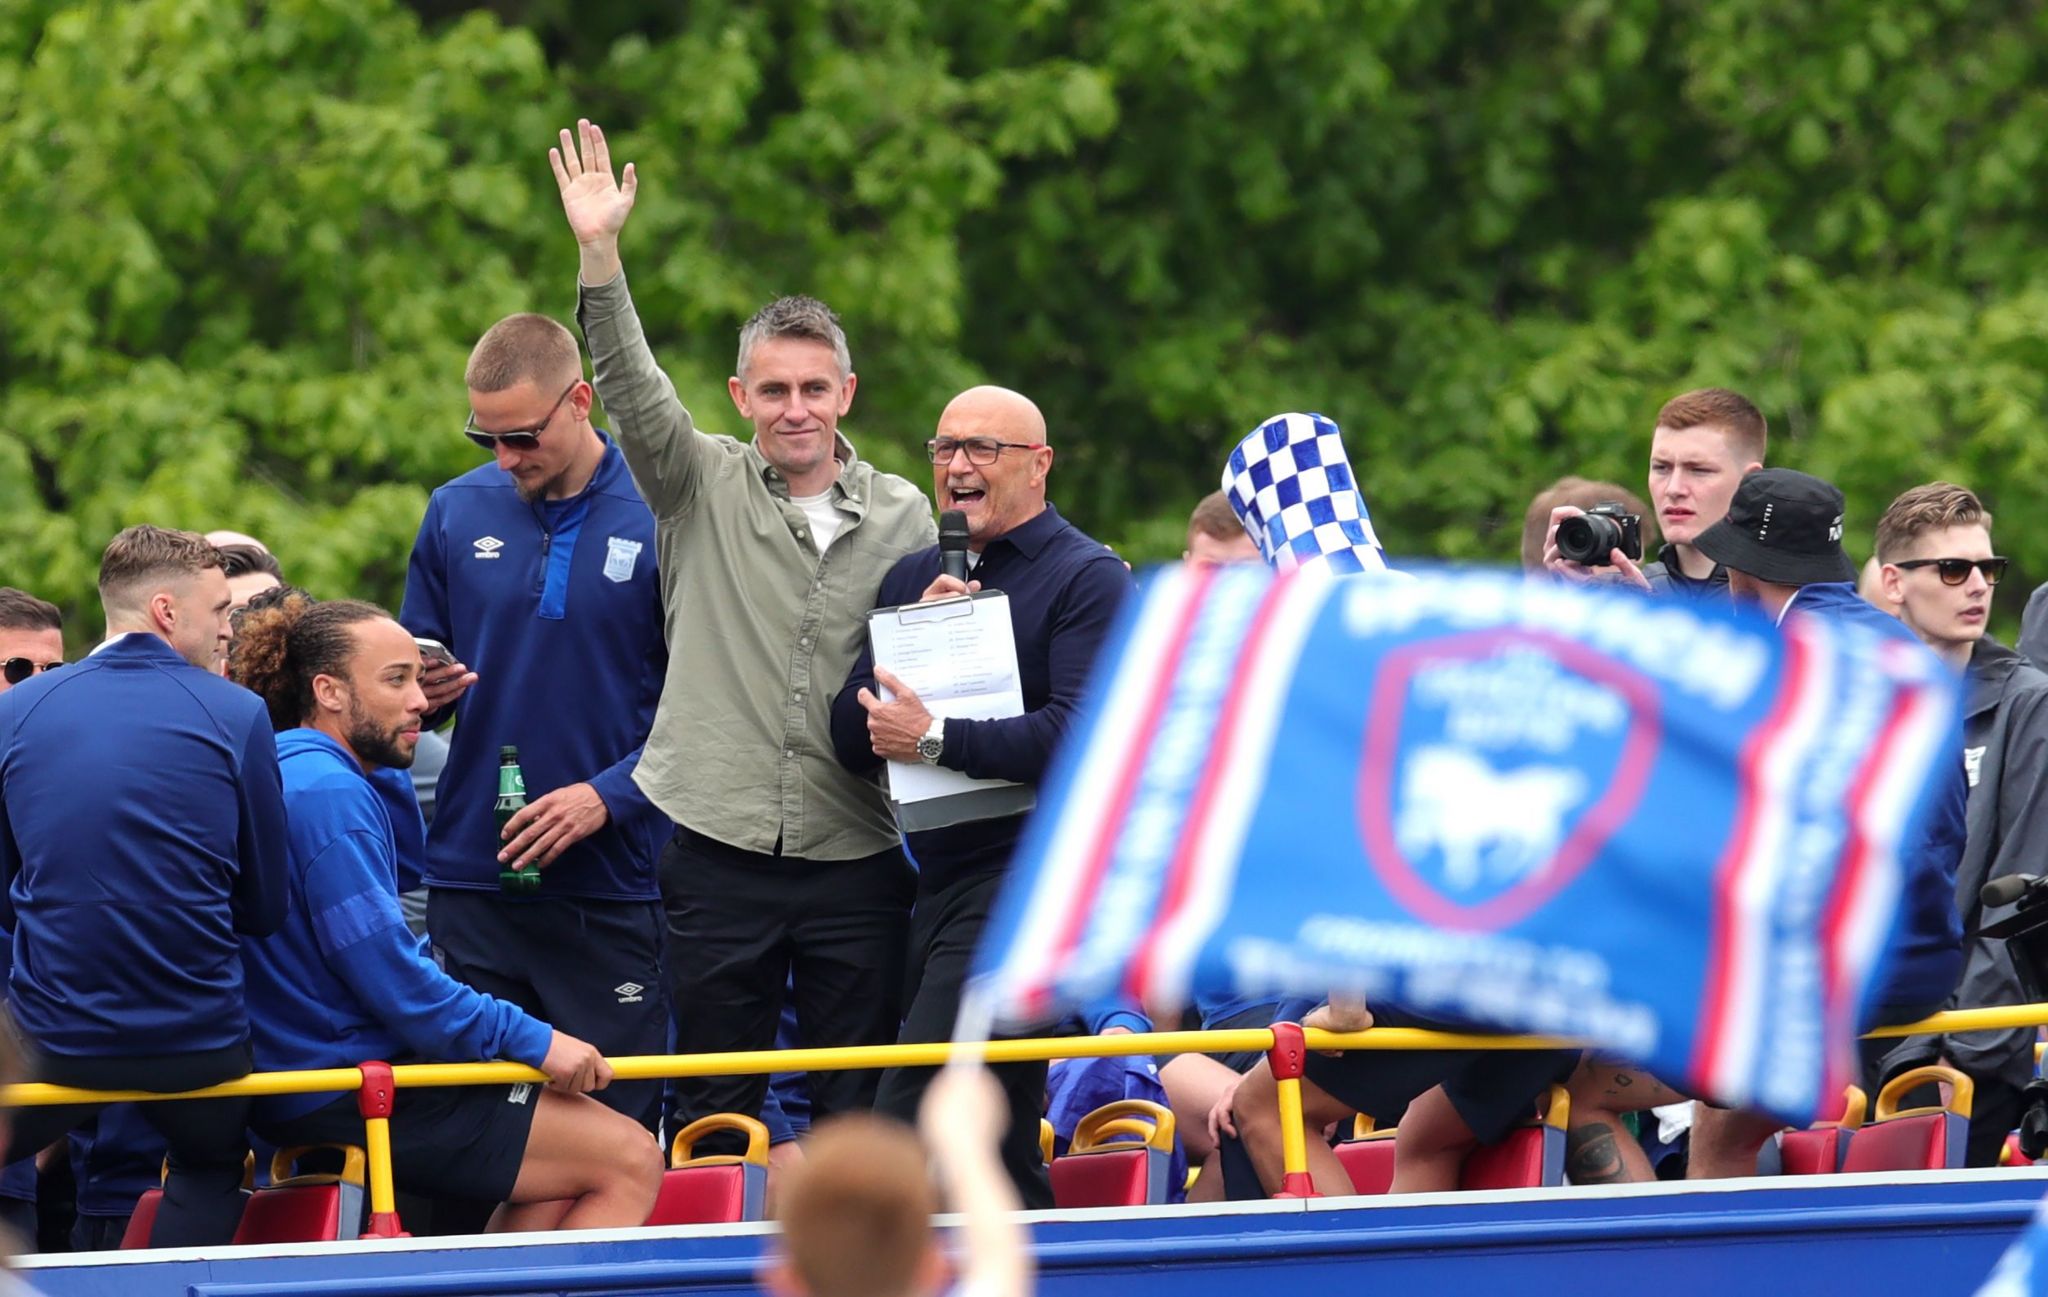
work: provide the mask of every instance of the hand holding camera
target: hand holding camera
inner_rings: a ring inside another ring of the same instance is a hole
[[[1651,587],[1638,565],[1643,553],[1640,515],[1629,513],[1622,504],[1607,501],[1588,511],[1565,505],[1553,509],[1544,552],[1545,568],[1564,579],[1585,582],[1602,580],[1627,582],[1648,593]]]

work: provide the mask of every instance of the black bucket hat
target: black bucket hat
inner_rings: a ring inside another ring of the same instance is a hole
[[[1856,568],[1841,547],[1845,499],[1834,485],[1816,477],[1788,469],[1772,468],[1755,471],[1740,481],[1725,517],[1698,535],[1693,546],[1721,566],[1773,584],[1795,586],[1856,580]]]

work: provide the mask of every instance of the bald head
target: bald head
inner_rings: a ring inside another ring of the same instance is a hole
[[[1000,439],[1045,444],[1048,440],[1044,415],[1032,400],[1013,390],[993,385],[982,385],[965,390],[952,399],[942,413],[939,422],[942,429],[952,422],[974,421],[990,428],[1000,429]]]
[[[945,408],[938,420],[934,469],[935,495],[942,510],[960,510],[968,519],[970,549],[979,553],[986,544],[1045,511],[1045,482],[1053,460],[1044,416],[1035,403],[1016,391],[996,386],[978,386],[960,393]]]

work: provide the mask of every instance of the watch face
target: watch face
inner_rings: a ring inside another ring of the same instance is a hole
[[[920,757],[927,761],[936,761],[942,751],[942,741],[931,737],[926,737],[919,740],[917,748]]]

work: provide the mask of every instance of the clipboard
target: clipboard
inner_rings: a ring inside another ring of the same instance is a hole
[[[945,718],[994,719],[1021,716],[1024,710],[1009,599],[1002,591],[982,591],[969,596],[876,609],[868,615],[869,642],[875,662],[916,692],[932,715]],[[1035,787],[1006,780],[973,778],[943,766],[889,761],[886,772],[891,809],[902,831],[913,832],[1021,814],[1035,806]],[[876,694],[886,700],[893,695],[877,684]]]

